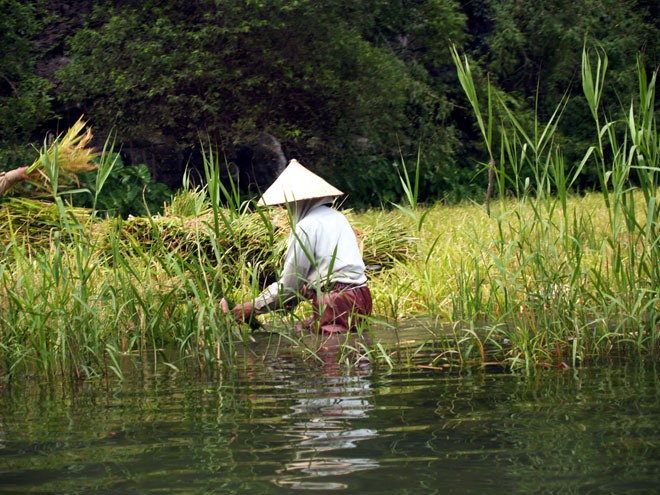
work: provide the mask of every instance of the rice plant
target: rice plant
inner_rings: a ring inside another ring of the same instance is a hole
[[[89,146],[93,136],[90,128],[86,128],[87,123],[82,116],[65,132],[53,139],[46,137],[37,159],[28,167],[27,174],[39,178],[32,181],[41,189],[55,193],[60,185],[78,184],[77,174],[83,172],[94,170],[98,167],[93,160],[100,155]],[[105,180],[103,173],[99,175],[101,180]]]
[[[606,79],[607,57],[602,53],[591,54],[585,47],[582,68],[583,89],[595,122],[595,142],[578,162],[568,167],[554,136],[567,100],[561,101],[547,123],[534,122],[531,131],[525,127],[502,98],[488,90],[489,123],[493,107],[501,117],[498,130],[500,137],[497,173],[501,207],[493,219],[496,236],[490,237],[475,231],[472,240],[481,255],[466,258],[456,272],[457,285],[453,299],[453,317],[468,326],[484,317],[488,323],[498,325],[509,345],[500,358],[505,362],[528,369],[539,363],[578,362],[594,355],[632,350],[645,353],[657,351],[658,269],[657,200],[658,142],[655,116],[654,90],[657,71],[648,82],[643,67],[639,64],[640,97],[631,103],[625,118],[611,120],[600,111],[600,103]],[[572,200],[571,191],[586,163],[597,163],[601,185],[600,204],[590,210]],[[476,113],[480,108],[467,60],[460,59],[454,51],[461,82]],[[481,114],[476,114],[491,156],[496,152]],[[521,170],[531,170],[531,177],[521,177]],[[515,201],[504,200],[505,195],[512,193]]]

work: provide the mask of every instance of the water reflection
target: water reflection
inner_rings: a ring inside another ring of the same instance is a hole
[[[361,495],[468,494],[511,495],[515,493],[660,493],[660,365],[623,363],[567,371],[544,370],[530,377],[465,369],[455,373],[420,370],[387,370],[364,363],[358,368],[338,366],[339,343],[325,342],[321,351],[323,364],[280,353],[253,352],[251,361],[213,379],[204,380],[197,374],[174,373],[165,365],[153,376],[146,367],[123,382],[86,382],[74,389],[67,385],[18,382],[0,390],[0,493],[192,494],[203,493],[279,495],[307,490]]]
[[[291,412],[284,415],[280,433],[289,440],[293,458],[284,464],[284,468],[276,471],[277,476],[273,481],[277,486],[301,490],[334,490],[348,488],[347,484],[331,478],[380,467],[377,460],[358,456],[351,457],[349,449],[356,449],[358,442],[378,437],[378,433],[375,429],[360,425],[361,420],[367,419],[369,411],[373,409],[372,401],[373,393],[370,381],[371,366],[366,362],[349,374],[338,366],[338,355],[344,343],[344,337],[331,336],[323,344],[318,354],[324,363],[315,380],[298,380],[295,404],[290,407]]]

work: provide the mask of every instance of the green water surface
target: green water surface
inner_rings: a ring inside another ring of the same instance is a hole
[[[531,377],[476,369],[458,371],[409,368],[395,371],[366,361],[354,366],[338,366],[331,351],[322,360],[294,358],[290,355],[249,356],[233,370],[208,377],[163,367],[129,365],[125,380],[89,381],[75,385],[27,380],[4,387],[0,393],[0,493],[79,494],[90,493],[113,494],[274,494],[291,493],[412,494],[611,493],[644,494],[660,493],[660,402],[659,367],[655,363],[609,364],[574,370],[543,370]]]

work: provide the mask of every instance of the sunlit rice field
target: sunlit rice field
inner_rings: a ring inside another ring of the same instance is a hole
[[[390,366],[425,366],[441,369],[458,366],[495,366],[529,374],[539,367],[574,367],[601,358],[645,359],[658,353],[660,262],[658,181],[660,146],[655,121],[655,75],[648,81],[640,69],[640,94],[622,119],[606,120],[599,109],[607,61],[584,52],[582,74],[584,93],[594,118],[594,142],[579,163],[567,164],[554,138],[561,109],[547,122],[522,123],[506,103],[489,92],[486,107],[477,98],[468,61],[455,55],[459,78],[473,107],[486,144],[494,196],[486,203],[418,204],[419,167],[401,167],[402,201],[385,209],[345,212],[354,226],[369,272],[375,307],[373,319],[359,332],[360,343],[347,340],[339,359],[350,365],[365,358]],[[206,374],[230,365],[261,331],[298,348],[303,359],[316,359],[315,346],[294,331],[296,321],[306,316],[309,306],[302,303],[293,313],[279,312],[261,316],[254,328],[238,323],[219,309],[220,298],[237,301],[256,296],[268,282],[276,279],[289,230],[285,212],[260,209],[218,180],[221,163],[214,149],[204,152],[205,188],[183,187],[157,217],[107,219],[100,210],[67,207],[67,192],[59,189],[58,148],[44,149],[38,166],[52,188],[48,201],[6,197],[0,205],[0,233],[3,249],[0,264],[0,376],[5,380],[27,375],[79,379],[122,374],[121,357],[134,354],[164,361],[173,368],[192,367]],[[397,328],[422,327],[432,347],[419,340],[402,353]],[[574,193],[577,180],[586,165],[597,171],[600,192]],[[98,196],[113,165],[112,146],[107,145],[96,162]]]
[[[445,343],[428,365],[438,366],[492,363],[514,367],[577,365],[583,360],[613,355],[655,353],[657,297],[652,280],[643,275],[654,267],[635,266],[634,255],[643,263],[649,247],[636,236],[623,232],[615,245],[602,193],[568,198],[566,214],[556,209],[540,210],[536,200],[493,202],[490,215],[478,204],[441,205],[404,211],[398,209],[346,212],[355,228],[368,265],[375,306],[372,336],[387,333],[389,328],[418,322]],[[120,370],[117,361],[122,354],[176,347],[180,363],[193,363],[201,369],[231,363],[237,347],[254,333],[249,327],[237,324],[219,311],[218,301],[222,295],[237,300],[254,296],[275,276],[287,233],[286,225],[272,224],[273,216],[218,210],[222,219],[216,233],[211,208],[189,218],[175,215],[121,220],[94,218],[87,212],[62,206],[59,219],[56,207],[47,220],[47,206],[23,212],[28,200],[11,201],[0,206],[5,242],[0,274],[2,344],[0,350],[3,375],[38,372],[71,374],[76,377],[95,376]],[[283,313],[260,317],[265,330],[281,332],[293,341],[299,338],[292,325],[310,309],[302,305],[293,316]],[[387,348],[374,339],[363,350],[396,366]]]

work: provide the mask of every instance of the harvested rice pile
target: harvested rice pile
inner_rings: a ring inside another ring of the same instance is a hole
[[[41,249],[48,249],[51,244],[55,232],[61,232],[61,220],[57,205],[53,202],[16,197],[5,198],[0,205],[0,244],[7,247],[13,239],[18,245],[34,250]],[[80,224],[90,217],[89,210],[85,208],[66,207],[67,220]]]
[[[213,212],[209,208],[194,216],[181,216],[172,214],[150,217],[117,218],[91,221],[91,213],[89,209],[66,207],[67,219],[71,224],[84,229],[83,235],[94,248],[110,256],[116,248],[122,257],[177,255],[189,262],[214,264],[220,261],[226,264],[240,264],[249,263],[262,266],[262,270],[268,272],[274,269],[284,253],[289,232],[286,222],[275,221],[268,226],[258,213],[232,215],[227,211],[221,216],[217,233],[214,228]],[[25,198],[7,198],[0,205],[0,240],[5,247],[12,241],[33,250],[50,248],[54,232],[61,230],[60,214],[55,203]],[[374,267],[388,268],[397,261],[404,261],[412,256],[414,241],[403,228],[391,220],[382,220],[373,225],[356,225],[355,231],[363,251],[365,263]]]
[[[416,239],[409,234],[405,227],[398,223],[392,218],[382,218],[377,223],[365,226],[356,221],[354,227],[363,255],[363,260],[367,266],[375,269],[392,267],[397,262],[405,262],[413,257],[415,250]]]
[[[180,256],[188,262],[215,263],[220,260],[227,264],[236,264],[240,262],[262,263],[267,262],[274,252],[282,248],[282,241],[285,235],[279,228],[271,232],[257,214],[243,215],[232,218],[226,216],[226,223],[221,220],[216,233],[212,212],[196,217],[165,216],[143,217],[131,217],[125,220],[119,219],[107,220],[94,227],[95,237],[102,236],[107,240],[103,248],[110,250],[110,230],[117,230],[122,256],[139,256],[143,253],[156,252]]]

